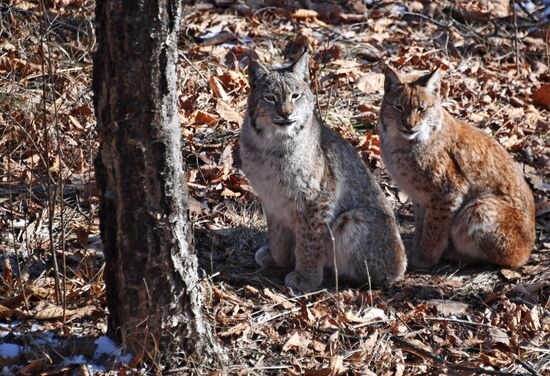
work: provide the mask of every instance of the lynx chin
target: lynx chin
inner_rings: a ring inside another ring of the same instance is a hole
[[[439,68],[413,82],[404,82],[396,71],[387,66],[385,78],[385,93],[380,111],[380,128],[382,157],[389,174],[412,199],[415,205],[415,229],[413,247],[407,250],[410,265],[423,268],[437,264],[442,256],[453,260],[495,264],[510,267],[519,267],[527,262],[534,244],[535,234],[535,208],[533,196],[519,167],[501,145],[478,129],[452,117],[441,105],[440,92],[440,73]]]
[[[320,122],[314,111],[314,97],[309,86],[308,55],[304,54],[296,62],[285,68],[268,68],[255,61],[250,62],[249,69],[250,93],[247,112],[241,131],[240,148],[244,171],[261,202],[267,218],[268,230],[268,244],[257,250],[255,258],[260,267],[294,265],[294,270],[285,277],[285,284],[295,290],[307,291],[319,288],[323,280],[324,269],[334,269],[335,258],[339,278],[358,284],[370,283],[375,286],[388,286],[402,277],[406,268],[406,256],[393,213],[381,189],[351,145]]]

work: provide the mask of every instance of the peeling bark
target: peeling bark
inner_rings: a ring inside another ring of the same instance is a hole
[[[96,162],[96,178],[101,197],[100,226],[106,261],[105,277],[109,315],[109,334],[121,341],[124,349],[135,354],[143,354],[145,360],[153,361],[163,369],[192,364],[198,366],[217,365],[222,357],[220,348],[213,339],[208,324],[201,314],[201,297],[198,285],[197,262],[192,242],[187,200],[187,192],[181,155],[180,127],[178,119],[176,87],[177,45],[180,5],[178,0],[125,1],[121,0],[97,0],[96,11],[98,48],[94,60],[93,88],[100,147]]]

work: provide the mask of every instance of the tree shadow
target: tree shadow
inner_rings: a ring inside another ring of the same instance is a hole
[[[240,225],[212,230],[203,228],[195,230],[195,241],[199,263],[199,269],[203,276],[210,276],[215,283],[219,281],[229,284],[235,289],[248,285],[260,289],[274,287],[285,293],[290,293],[284,284],[284,277],[293,268],[273,267],[262,269],[254,261],[254,253],[259,247],[267,242],[267,234],[265,224],[252,221],[252,225]],[[444,260],[429,270],[418,270],[408,269],[403,279],[390,288],[382,289],[372,289],[367,285],[358,286],[339,281],[339,290],[354,289],[365,291],[372,291],[388,301],[402,300],[426,301],[436,299],[480,302],[483,298],[509,287],[511,282],[503,277],[498,266],[475,264],[462,264],[451,261]],[[413,216],[406,212],[395,215],[399,222],[401,235],[405,243],[411,241],[413,234]],[[336,279],[332,272],[326,272],[321,288],[325,288],[330,292],[336,292]],[[239,215],[251,216],[250,211]]]
[[[284,277],[289,269],[275,267],[262,270],[255,262],[254,253],[259,247],[267,242],[266,232],[260,229],[241,225],[233,227],[213,230],[195,230],[195,241],[200,271],[216,280],[225,282],[236,288],[248,285],[258,288],[271,286],[284,287]]]

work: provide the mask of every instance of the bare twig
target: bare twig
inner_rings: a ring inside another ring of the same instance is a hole
[[[529,11],[525,6],[522,1],[520,1],[516,3],[524,12],[534,23],[538,23],[539,22]]]
[[[334,271],[335,280],[336,296],[337,308],[340,312],[341,308],[340,300],[339,287],[339,280],[337,262],[336,250],[335,239],[331,228],[329,224],[327,224],[327,226],[331,240],[332,248],[333,261]]]
[[[10,223],[11,223],[11,230],[12,234],[13,246],[15,253],[17,273],[17,277],[25,305],[26,309],[29,310],[28,299],[25,287],[24,282],[21,275],[21,261],[20,248],[16,242],[16,238],[15,227],[13,221],[13,217]],[[11,172],[11,154],[7,163],[8,167],[8,176],[11,180],[12,173]],[[10,190],[9,205],[10,211],[14,212],[13,211],[13,201],[11,192]]]
[[[50,144],[49,129],[47,122],[47,83],[44,78],[42,88],[42,96],[43,114],[42,121],[44,136],[45,149],[44,149],[47,173],[47,185],[48,207],[48,223],[49,245],[54,271],[56,298],[57,305],[61,300],[61,285],[59,277],[59,269],[55,249],[53,230],[53,226],[55,207],[55,192],[52,192],[52,187],[55,183],[51,172],[49,142]],[[41,5],[43,10],[42,35],[40,46],[41,68],[45,76],[46,68],[45,45],[45,40],[47,37],[47,26],[48,18],[45,4],[41,0]],[[49,60],[50,77],[51,79],[52,60]]]
[[[420,13],[408,12],[404,12],[401,14],[408,16],[416,17],[421,18],[435,25],[446,29],[450,28],[454,24],[455,20],[451,20],[446,24],[441,23],[432,18]]]
[[[194,63],[189,60],[185,54],[186,53],[180,52],[179,51],[179,56],[183,58],[196,73],[204,80],[206,85],[208,85],[209,81],[200,70],[196,67]]]
[[[513,18],[514,32],[513,44],[515,53],[515,61],[516,71],[518,75],[520,73],[519,68],[519,55],[518,36],[518,32],[517,17],[515,3],[516,5],[516,0],[511,0],[510,5],[512,9]]]
[[[528,362],[522,359],[514,353],[512,351],[512,356],[531,374],[535,376],[542,376],[539,372],[532,367]]]

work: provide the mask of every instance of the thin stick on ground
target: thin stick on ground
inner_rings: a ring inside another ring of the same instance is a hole
[[[518,75],[519,73],[519,56],[518,35],[518,27],[517,23],[516,4],[516,0],[511,0],[510,5],[512,9],[513,18],[514,34],[513,43],[515,55],[515,61],[516,71]]]
[[[339,288],[339,280],[337,262],[336,250],[335,239],[332,230],[328,224],[327,223],[327,227],[330,235],[332,247],[333,262],[334,270],[335,283],[336,295],[336,299],[337,305],[339,312],[341,309],[340,301]]]

